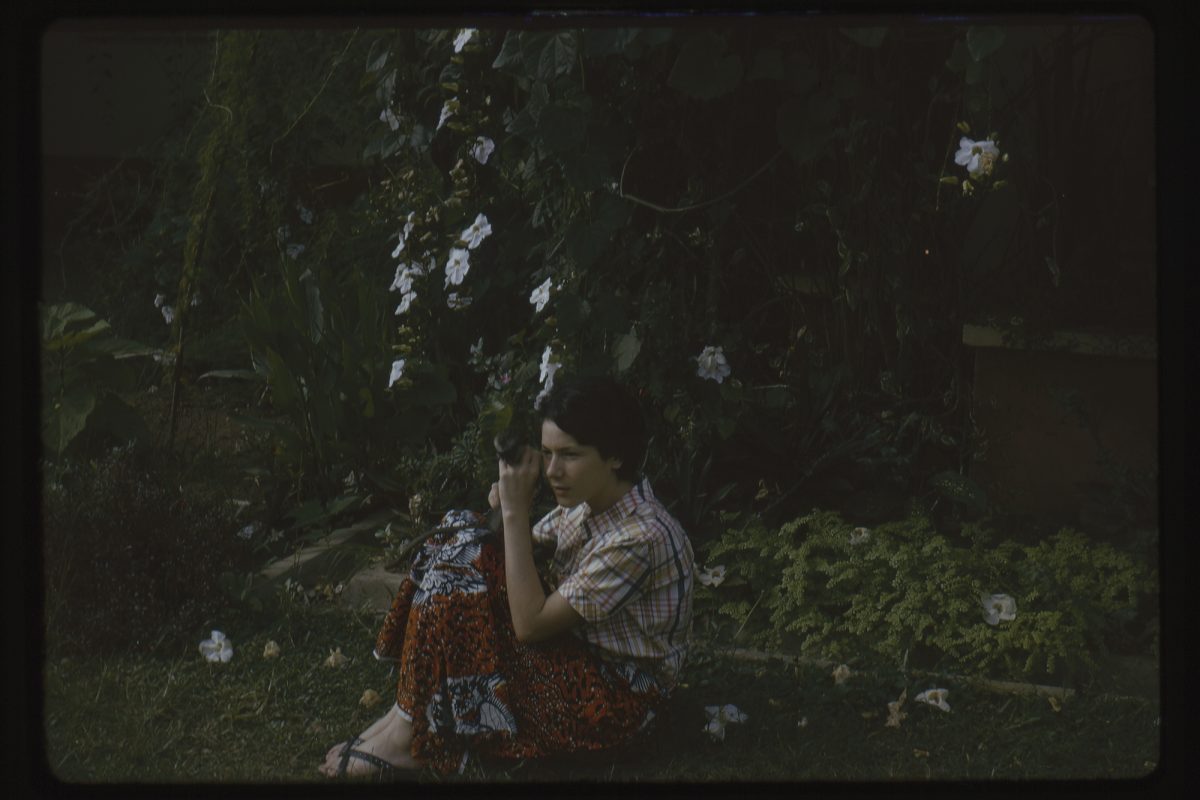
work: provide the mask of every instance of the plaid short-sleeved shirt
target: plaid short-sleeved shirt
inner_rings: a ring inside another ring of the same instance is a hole
[[[586,621],[575,633],[615,660],[633,661],[647,668],[666,689],[674,688],[691,638],[693,571],[693,551],[685,531],[653,495],[648,480],[641,480],[611,508],[595,515],[585,503],[570,509],[558,507],[533,526],[534,542],[555,548],[549,568],[551,582],[556,584],[558,592]]]

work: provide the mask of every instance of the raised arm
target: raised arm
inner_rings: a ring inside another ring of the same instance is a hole
[[[581,623],[584,619],[556,592],[546,595],[541,585],[534,563],[530,519],[533,493],[541,470],[541,454],[527,446],[518,465],[512,466],[500,459],[498,495],[503,518],[506,582],[510,610],[516,635],[519,641],[529,643],[548,639]]]

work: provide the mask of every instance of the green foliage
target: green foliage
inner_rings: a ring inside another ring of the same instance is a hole
[[[250,546],[235,535],[237,526],[228,512],[227,498],[193,485],[181,486],[171,467],[131,446],[122,446],[94,460],[67,460],[47,482],[43,498],[47,640],[55,650],[70,653],[105,653],[133,649],[145,652],[167,642],[172,643],[222,606],[221,573],[249,567]]]
[[[1157,578],[1153,570],[1106,544],[1094,544],[1081,534],[1066,528],[1035,546],[1006,540],[994,544],[987,529],[972,525],[959,542],[936,532],[926,518],[918,516],[868,529],[851,527],[837,512],[815,510],[774,530],[750,519],[739,526],[727,516],[728,532],[708,550],[707,563],[724,562],[731,576],[719,609],[771,646],[794,642],[805,652],[846,661],[875,655],[893,664],[910,666],[910,654],[924,666],[997,674],[1001,677],[1075,675],[1079,670],[1094,668],[1111,632],[1138,613],[1139,606],[1151,601]],[[993,625],[986,621],[981,597],[1004,593],[1016,600],[1016,617]],[[749,625],[749,599],[761,595],[765,613]]]
[[[137,373],[129,360],[154,355],[153,349],[118,337],[107,321],[98,318],[93,311],[79,304],[69,302],[40,307],[43,405],[42,416],[42,443],[51,455],[61,455],[77,437],[86,431],[107,434],[121,442],[145,436],[147,431],[142,419],[119,395],[135,386]]]

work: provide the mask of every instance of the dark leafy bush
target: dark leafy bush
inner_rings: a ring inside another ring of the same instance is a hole
[[[70,461],[55,467],[43,494],[47,642],[51,649],[67,652],[112,652],[124,649],[154,649],[204,629],[221,609],[220,573],[249,566],[250,546],[236,535],[238,525],[231,517],[229,504],[213,492],[179,485],[170,468],[128,445],[89,461]]]

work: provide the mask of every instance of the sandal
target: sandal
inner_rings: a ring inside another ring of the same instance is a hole
[[[362,742],[362,738],[356,738],[347,741],[339,754],[339,761],[336,777],[340,779],[354,779],[363,778],[379,782],[398,782],[415,780],[417,772],[415,769],[398,767],[370,753],[354,749],[354,747]],[[347,768],[351,759],[357,759],[368,763],[378,768],[378,772],[359,776],[347,775]]]

